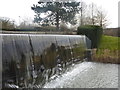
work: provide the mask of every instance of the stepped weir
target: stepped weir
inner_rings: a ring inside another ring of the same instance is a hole
[[[66,69],[71,65],[84,60],[88,58],[86,57],[90,55],[86,55],[87,49],[90,49],[91,45],[91,41],[85,36],[79,35],[52,35],[32,34],[1,34],[0,36],[2,36],[2,87],[5,88],[42,88],[42,87],[45,83],[50,81],[50,80],[55,78],[65,72]]]

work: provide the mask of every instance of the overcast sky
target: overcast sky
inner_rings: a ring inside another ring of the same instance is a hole
[[[8,17],[14,20],[18,23],[24,20],[24,19],[28,19],[33,20],[34,16],[34,12],[31,10],[31,6],[34,4],[35,4],[40,0],[1,0],[0,3],[0,17]],[[110,25],[107,27],[118,27],[118,3],[120,0],[81,0],[84,1],[88,4],[92,3],[92,2],[96,4],[98,4],[96,5],[103,8],[101,9],[103,9],[107,12],[107,16],[110,21]]]

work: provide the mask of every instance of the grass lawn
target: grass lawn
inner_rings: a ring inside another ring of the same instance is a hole
[[[93,50],[93,54],[92,58],[94,58],[91,60],[96,61],[110,63],[120,63],[119,56],[118,58],[118,53],[120,50],[119,46],[120,42],[120,37],[116,37],[103,35],[101,39],[100,45],[99,46],[97,50]]]

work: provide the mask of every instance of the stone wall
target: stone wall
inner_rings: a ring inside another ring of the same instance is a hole
[[[115,36],[116,36],[120,37],[120,28],[106,28],[108,29],[104,29],[103,32],[104,35]]]

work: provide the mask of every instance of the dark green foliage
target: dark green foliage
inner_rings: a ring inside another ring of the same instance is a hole
[[[78,27],[77,32],[77,34],[81,35],[85,35],[90,39],[92,43],[91,44],[91,48],[98,48],[99,43],[102,35],[103,30],[102,27],[95,25],[84,25],[86,26],[82,26]]]
[[[47,25],[56,25],[56,26],[59,30],[59,25],[61,21],[64,22],[68,23],[66,22],[68,22],[72,24],[76,24],[76,20],[74,18],[77,12],[78,13],[80,9],[79,4],[81,3],[79,2],[38,2],[38,4],[36,5],[34,4],[31,8],[36,14],[34,20],[34,22],[39,23],[37,24],[44,25],[42,24]],[[44,13],[48,16],[44,18],[41,17],[41,15],[42,13]]]

